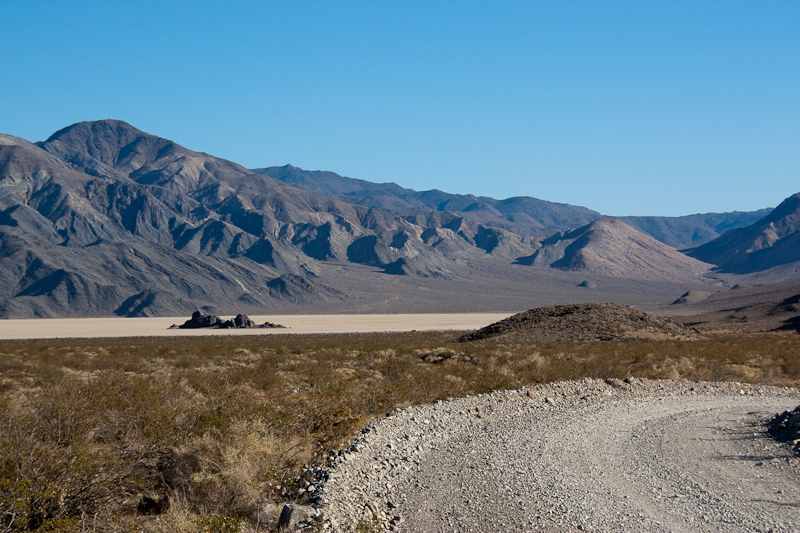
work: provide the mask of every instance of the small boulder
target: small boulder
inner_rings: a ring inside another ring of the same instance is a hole
[[[279,532],[289,532],[296,531],[301,523],[316,516],[316,510],[312,507],[293,504],[285,504],[280,516],[277,528]]]
[[[788,411],[775,415],[771,420],[769,424],[769,431],[772,436],[779,441],[795,443],[800,440],[800,405],[792,411]],[[800,453],[800,447],[796,447],[796,452]]]
[[[242,314],[238,314],[232,319],[227,320],[221,323],[219,327],[226,329],[241,329],[252,328],[256,327],[255,322],[250,319],[247,315]]]
[[[234,327],[239,328],[252,328],[256,326],[255,322],[250,319],[245,315],[239,314],[233,319]]]
[[[271,328],[286,328],[286,327],[280,324],[272,323],[267,321],[263,324],[254,327],[270,329]]]

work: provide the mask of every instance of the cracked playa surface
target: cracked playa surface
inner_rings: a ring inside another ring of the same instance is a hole
[[[634,380],[584,380],[494,393],[399,410],[371,425],[348,449],[331,458],[329,469],[321,471],[315,498],[324,514],[326,528],[343,532],[366,520],[383,529],[418,532],[575,531],[800,531],[800,461],[788,448],[767,436],[765,422],[779,412],[794,408],[800,400],[800,390],[733,383]]]

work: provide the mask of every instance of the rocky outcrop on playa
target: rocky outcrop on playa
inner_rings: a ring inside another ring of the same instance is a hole
[[[240,314],[229,320],[222,320],[219,316],[211,314],[205,315],[199,311],[195,311],[190,319],[181,325],[174,325],[170,328],[185,329],[199,329],[203,328],[220,329],[230,329],[234,328],[238,329],[255,328],[284,328],[285,326],[268,322],[258,325],[246,315]]]

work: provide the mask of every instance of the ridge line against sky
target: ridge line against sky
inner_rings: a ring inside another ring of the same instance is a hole
[[[203,0],[194,2],[9,1],[0,3],[0,63],[5,81],[0,87],[0,132],[37,141],[74,122],[113,118],[186,146],[254,168],[289,164],[375,182],[394,182],[406,188],[504,198],[524,195],[587,207],[609,215],[683,215],[708,212],[749,211],[777,204],[800,188],[800,1],[627,2],[539,1],[236,2],[231,5]]]

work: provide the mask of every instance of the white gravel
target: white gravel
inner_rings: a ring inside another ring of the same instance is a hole
[[[420,532],[575,531],[763,531],[800,531],[800,460],[766,434],[765,423],[771,416],[800,404],[800,390],[731,383],[695,383],[682,381],[618,380],[586,380],[482,395],[401,410],[372,424],[348,449],[331,458],[330,467],[320,471],[312,490],[329,530],[345,531],[369,524],[381,529]]]

